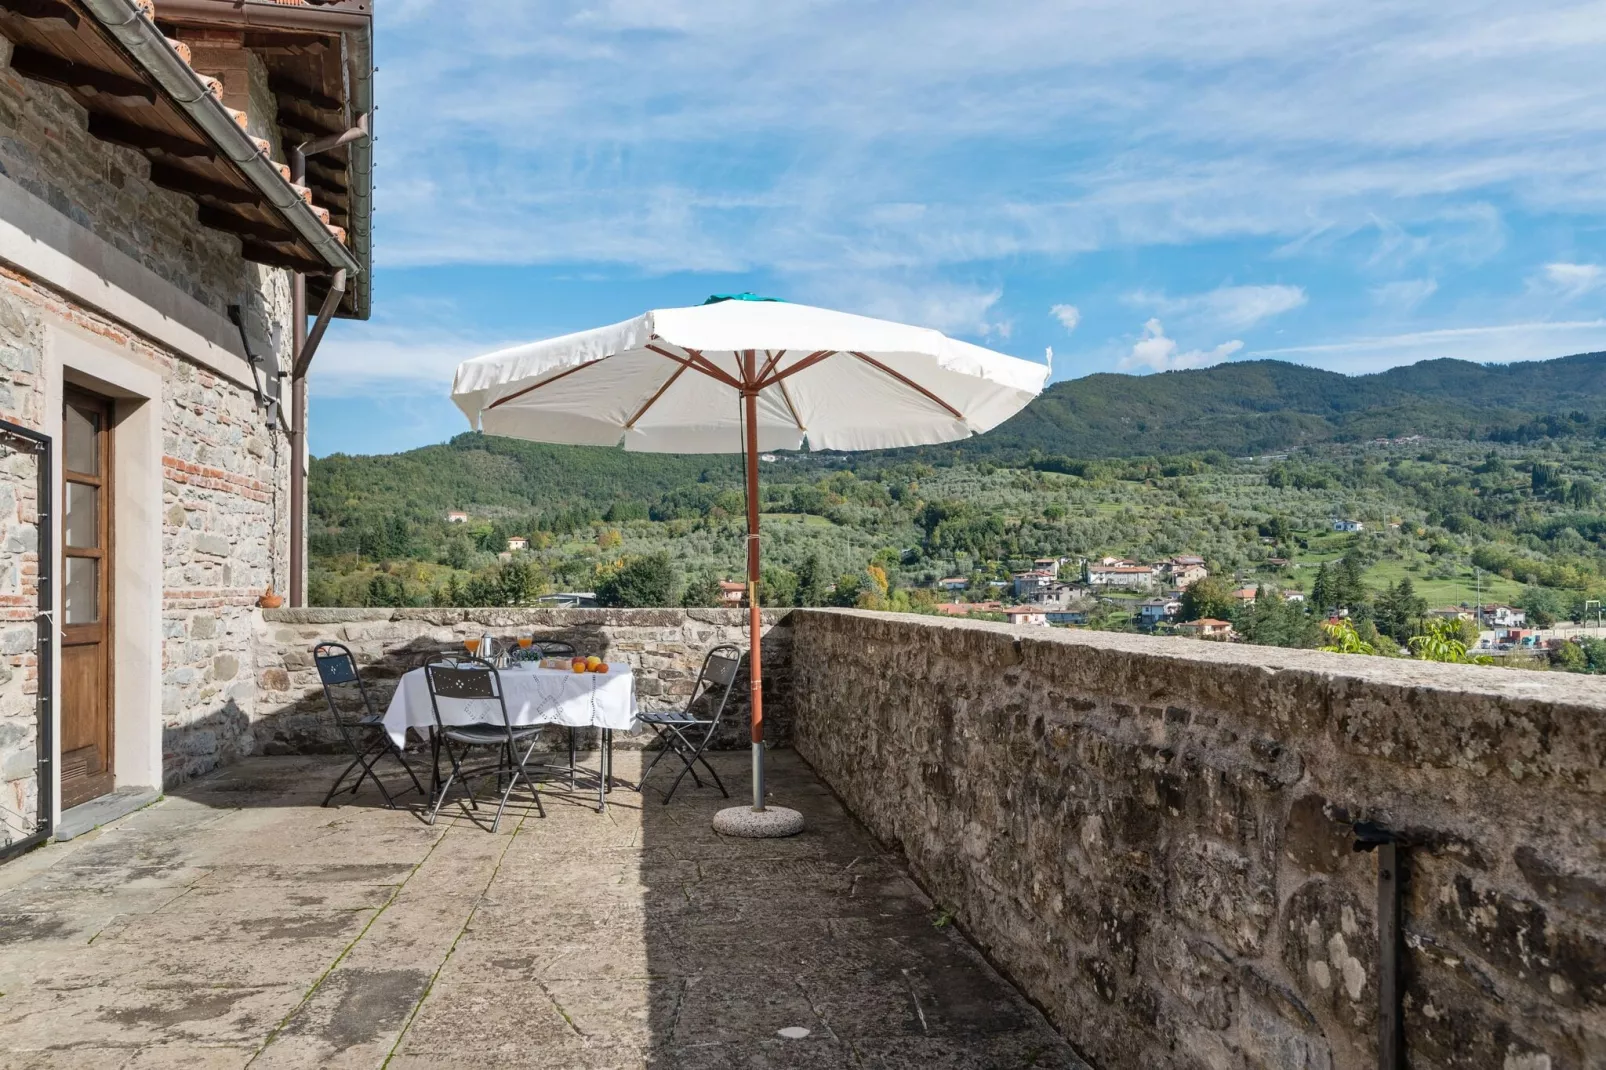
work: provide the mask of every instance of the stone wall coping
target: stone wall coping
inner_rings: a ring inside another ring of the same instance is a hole
[[[492,607],[480,608],[336,608],[311,607],[261,610],[265,622],[290,625],[330,625],[356,622],[418,621],[439,626],[463,623],[478,623],[493,628],[523,625],[572,626],[601,625],[651,627],[690,621],[725,627],[745,625],[749,613],[744,609],[700,608],[585,609],[575,608]],[[760,619],[768,626],[783,623],[792,610],[762,610]]]
[[[1502,700],[1589,707],[1606,712],[1606,677],[1567,673],[1505,669],[1497,666],[1455,665],[1377,656],[1365,656],[1170,637],[1012,625],[996,622],[851,609],[811,608],[792,611],[801,614],[833,614],[883,622],[894,626],[928,628],[936,631],[986,633],[1013,640],[1022,657],[1080,650],[1119,652],[1172,662],[1177,672],[1233,666],[1264,669],[1267,673],[1296,672],[1336,681],[1348,680],[1392,687],[1456,692]]]

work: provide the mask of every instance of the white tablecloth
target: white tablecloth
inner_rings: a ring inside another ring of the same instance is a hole
[[[630,731],[635,727],[636,707],[633,676],[627,664],[610,663],[608,673],[582,673],[540,669],[528,664],[502,670],[500,675],[509,717],[514,726],[540,724],[587,726]],[[399,746],[404,744],[408,726],[428,737],[435,721],[423,668],[404,674],[383,719],[386,731]],[[500,712],[493,700],[440,699],[441,716],[446,725],[485,722],[500,724]]]

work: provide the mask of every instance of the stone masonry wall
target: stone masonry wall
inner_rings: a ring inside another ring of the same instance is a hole
[[[1557,1070],[1606,1066],[1606,681],[1580,677],[842,611],[793,613],[795,745],[881,839],[901,846],[920,880],[1096,1066],[1109,1067],[1376,1067],[1378,956],[1375,856],[1353,851],[1352,821],[1376,820],[1407,840],[1405,1033],[1410,1067]]]
[[[0,849],[34,833],[38,817],[38,662],[37,639],[38,519],[37,478],[45,456],[7,438],[0,438]],[[0,363],[7,358],[0,348]]]
[[[282,432],[268,428],[251,392],[141,338],[27,278],[0,267],[0,417],[41,427],[46,322],[65,320],[158,367],[163,374],[163,682],[164,776],[170,784],[252,751],[256,695],[252,656],[256,597],[272,582],[281,592],[287,587],[289,450]],[[193,200],[152,185],[143,155],[88,137],[86,114],[65,91],[22,78],[9,68],[10,44],[0,38],[0,172],[219,314],[240,303],[260,347],[278,333],[280,368],[289,368],[290,273],[241,260],[238,239],[197,225]],[[25,744],[0,727],[0,771],[19,767]],[[25,479],[0,465],[0,518],[5,514],[5,493],[20,494]],[[259,63],[247,71],[253,112],[267,108]],[[11,709],[21,682],[0,682],[0,709]]]
[[[629,663],[636,673],[638,702],[644,710],[683,707],[707,651],[726,642],[746,650],[746,611],[713,609],[560,610],[408,609],[285,609],[261,611],[256,660],[259,712],[255,730],[260,748],[269,754],[326,751],[342,746],[329,716],[310,652],[318,641],[334,641],[350,647],[383,712],[401,675],[438,653],[464,654],[463,640],[489,634],[510,638],[525,635],[571,642],[578,652]],[[791,722],[790,693],[791,633],[787,616],[765,613],[764,650],[766,739],[781,746],[789,743]],[[749,745],[746,673],[733,690],[714,746],[743,747]],[[645,732],[640,737],[617,737],[616,746],[638,745],[654,737]]]

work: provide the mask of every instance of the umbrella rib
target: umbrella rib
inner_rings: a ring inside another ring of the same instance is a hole
[[[549,385],[588,366],[599,363],[602,358],[585,362],[567,369],[547,379],[524,388],[497,400],[486,407],[488,409],[493,409],[507,402],[511,401],[542,387]]]
[[[762,383],[774,369],[780,360],[784,357],[786,350],[782,349],[770,355],[764,366],[760,370],[756,378]]]
[[[637,422],[661,397],[687,369],[688,364],[681,364],[641,406],[630,418],[624,426],[625,430],[632,430]]]
[[[837,351],[816,351],[785,369],[777,372],[767,378],[762,378],[758,388],[762,389],[779,382],[808,368],[836,354]]]
[[[807,429],[800,418],[784,381],[777,381],[775,385],[777,386],[793,420],[798,429],[806,433]]]
[[[859,352],[852,352],[851,355],[915,391],[941,407],[956,419],[963,422],[964,418],[958,410],[931,391],[882,363]]]
[[[649,344],[643,348],[654,353],[696,370],[705,375],[715,379],[734,389],[741,390],[741,384],[696,351],[687,350],[688,356],[683,357],[658,346]]]

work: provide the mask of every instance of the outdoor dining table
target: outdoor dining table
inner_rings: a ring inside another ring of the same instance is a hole
[[[598,808],[603,809],[611,775],[612,734],[616,730],[631,731],[637,727],[637,707],[632,669],[625,663],[610,663],[606,674],[541,668],[532,662],[512,665],[499,671],[508,717],[514,727],[551,724],[571,727],[593,727],[600,730]],[[422,738],[432,738],[436,720],[423,667],[404,673],[383,718],[385,730],[397,747],[405,747],[407,728],[414,728]],[[440,714],[443,724],[500,723],[500,712],[493,701],[439,698]]]

